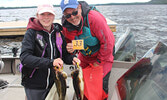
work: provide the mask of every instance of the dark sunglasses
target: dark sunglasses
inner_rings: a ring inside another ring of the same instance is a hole
[[[78,13],[78,9],[77,11],[73,11],[72,14],[65,15],[63,16],[67,19],[71,17],[71,15],[76,16]]]

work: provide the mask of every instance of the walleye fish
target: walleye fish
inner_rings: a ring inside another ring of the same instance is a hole
[[[84,85],[83,76],[82,69],[77,62],[77,66],[75,70],[71,72],[71,76],[73,80],[73,86],[76,94],[77,100],[83,100],[84,94]]]
[[[59,99],[60,100],[65,100],[66,93],[67,87],[66,83],[67,73],[66,74],[63,70],[59,69],[59,71],[55,71],[55,83],[57,88]],[[53,68],[56,69],[56,68],[57,67]]]

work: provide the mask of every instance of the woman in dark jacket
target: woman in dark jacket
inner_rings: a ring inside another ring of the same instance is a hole
[[[53,67],[55,66],[61,68],[63,65],[63,61],[67,64],[74,64],[77,62],[81,62],[77,58],[68,53],[66,49],[66,43],[64,38],[60,31],[62,30],[62,29],[61,25],[57,24],[58,23],[54,24],[53,23],[55,16],[54,9],[52,5],[51,5],[45,4],[47,5],[39,5],[37,11],[37,18],[30,18],[24,38],[22,42],[22,48],[20,56],[20,59],[23,66],[22,71],[22,84],[25,88],[26,95],[28,100],[44,100],[48,93],[54,82],[54,72]]]

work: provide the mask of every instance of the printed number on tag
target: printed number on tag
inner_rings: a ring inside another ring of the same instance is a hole
[[[80,50],[84,49],[84,41],[82,40],[72,40],[73,49],[76,50]]]

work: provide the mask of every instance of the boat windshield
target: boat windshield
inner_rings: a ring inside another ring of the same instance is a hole
[[[120,97],[121,97],[121,100],[167,100],[167,78],[166,80],[167,74],[167,46],[161,43],[158,43],[157,46],[156,46],[152,57],[147,58],[143,58],[140,60],[117,81],[117,85]]]
[[[124,34],[119,38],[115,46],[115,51],[114,60],[123,61],[130,61],[128,62],[136,61],[136,52],[135,41],[134,34],[130,31],[129,27]]]

